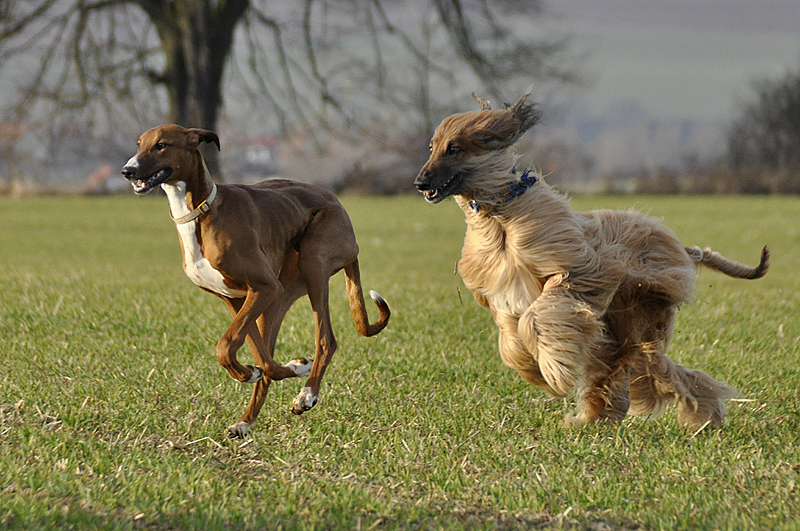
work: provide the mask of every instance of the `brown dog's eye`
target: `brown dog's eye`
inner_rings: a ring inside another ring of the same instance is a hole
[[[159,150],[161,150],[165,148],[166,146],[167,145],[162,142],[159,142],[155,144],[155,148]]]
[[[445,154],[448,155],[454,155],[460,152],[461,150],[460,148],[451,143],[447,145],[447,148]]]

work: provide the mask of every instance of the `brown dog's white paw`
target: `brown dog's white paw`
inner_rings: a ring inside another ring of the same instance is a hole
[[[305,377],[309,375],[311,371],[313,364],[313,360],[308,360],[304,358],[295,358],[287,363],[285,366],[294,372],[296,376],[301,377]]]
[[[250,379],[246,380],[245,383],[257,383],[262,378],[264,374],[263,370],[258,367],[250,366],[246,366],[251,369],[252,373]]]
[[[254,424],[249,423],[241,421],[233,425],[228,427],[228,434],[230,438],[244,438]]]
[[[299,415],[312,408],[318,403],[318,396],[312,392],[311,387],[303,387],[301,391],[295,399],[292,404],[291,410],[294,414]]]

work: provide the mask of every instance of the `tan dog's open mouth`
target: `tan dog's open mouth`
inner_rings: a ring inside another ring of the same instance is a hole
[[[425,189],[420,189],[426,201],[430,203],[435,204],[441,201],[454,193],[461,181],[462,173],[456,173],[450,177],[450,179],[440,186],[434,189],[424,190]]]

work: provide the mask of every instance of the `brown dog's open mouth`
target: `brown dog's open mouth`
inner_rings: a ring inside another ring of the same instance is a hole
[[[144,194],[150,191],[157,186],[165,181],[172,173],[172,168],[165,168],[156,172],[146,179],[131,180],[131,184],[135,193],[138,195]]]
[[[447,182],[435,189],[422,191],[425,200],[430,203],[435,204],[441,201],[454,193],[461,181],[462,173],[455,173]]]

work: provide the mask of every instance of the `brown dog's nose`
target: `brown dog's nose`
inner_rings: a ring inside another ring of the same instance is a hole
[[[422,169],[419,173],[414,182],[414,186],[420,191],[425,191],[430,189],[430,178],[431,174],[430,170]]]
[[[133,166],[126,165],[122,170],[122,174],[124,178],[125,178],[129,180],[134,179],[137,172],[137,167]]]

